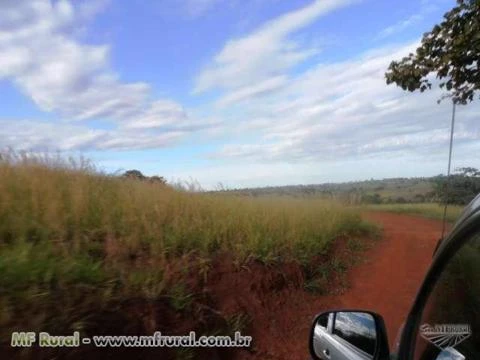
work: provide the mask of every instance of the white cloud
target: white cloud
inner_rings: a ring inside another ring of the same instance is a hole
[[[168,100],[157,100],[151,104],[151,106],[140,114],[132,121],[126,123],[124,127],[131,128],[157,128],[167,126],[175,126],[180,121],[184,122],[188,117],[186,111],[178,103]]]
[[[158,148],[170,146],[185,136],[185,132],[177,130],[168,132],[147,133],[123,129],[110,130],[92,129],[85,126],[62,123],[43,122],[28,120],[6,120],[0,120],[0,148],[13,147],[18,150],[41,151],[76,151],[99,150],[124,150]]]
[[[430,14],[438,10],[440,3],[445,2],[449,2],[449,0],[420,0],[420,6],[417,12],[402,20],[382,30],[377,37],[378,40],[387,38],[395,34],[400,33],[417,24],[421,22]]]
[[[439,89],[421,94],[410,94],[385,83],[385,72],[391,60],[401,58],[413,50],[418,44],[418,40],[411,44],[381,47],[344,61],[324,64],[318,63],[296,76],[288,75],[290,68],[315,53],[310,47],[301,45],[291,40],[291,35],[305,27],[321,15],[349,2],[314,2],[305,7],[282,16],[267,23],[243,38],[228,41],[212,62],[197,78],[195,92],[219,89],[220,93],[216,103],[220,110],[242,102],[236,113],[228,111],[230,119],[223,129],[232,139],[219,150],[211,154],[212,159],[233,159],[237,162],[272,164],[293,163],[315,163],[395,156],[400,158],[420,156],[431,161],[447,146],[450,106],[446,101],[438,106],[436,101],[441,95]],[[473,104],[463,112],[464,120],[457,126],[456,137],[458,145],[464,148],[480,139],[480,127],[471,119],[479,110],[478,105]],[[419,20],[428,12],[434,11],[431,2],[422,2],[421,14],[413,16],[405,21],[386,30],[384,36],[399,31]]]
[[[215,128],[221,124],[220,120],[210,119],[193,120],[188,115],[185,109],[175,102],[168,100],[159,100],[152,103],[150,107],[130,120],[125,122],[120,127],[127,130],[135,130],[178,131],[190,132],[199,130],[208,131]]]
[[[0,136],[0,148],[8,146],[15,146],[16,149],[25,150],[40,150],[44,149],[65,150],[71,150],[75,149],[82,150],[87,148],[92,144],[103,140],[106,134],[104,130],[94,130],[79,126],[66,124],[55,124],[51,123],[26,120],[0,120],[0,126],[2,129]]]
[[[70,1],[62,0],[54,2],[42,0],[3,2],[0,5],[0,76],[11,80],[43,110],[57,112],[68,118],[81,119],[104,117],[115,120],[133,114],[147,105],[149,86],[144,83],[123,84],[116,74],[109,69],[108,47],[84,45],[78,42],[70,32],[70,27],[76,25],[76,17],[88,12],[85,3],[81,9],[75,8]]]
[[[415,14],[408,17],[408,18],[401,21],[382,30],[378,36],[378,39],[383,39],[387,37],[400,32],[423,20],[424,18],[423,14]]]
[[[244,94],[248,93],[252,84],[268,81],[281,75],[288,69],[318,52],[316,48],[303,48],[289,37],[290,35],[307,26],[319,17],[340,7],[349,4],[353,0],[316,0],[309,5],[281,16],[267,23],[257,30],[247,36],[227,42],[223,48],[214,58],[212,64],[202,71],[196,80],[195,92],[198,93],[217,88],[224,89],[237,89],[244,88],[238,91]],[[229,103],[235,97],[235,93],[222,101]]]
[[[234,142],[225,145],[222,150],[212,155],[214,157],[243,159],[247,161],[264,162],[314,162],[334,160],[356,159],[375,156],[380,157],[390,153],[400,157],[415,154],[427,159],[442,151],[448,144],[448,135],[451,105],[447,100],[438,106],[436,100],[442,95],[439,90],[414,94],[406,93],[396,87],[385,85],[384,73],[392,59],[401,58],[418,44],[414,43],[394,48],[388,47],[368,52],[355,59],[333,64],[320,64],[291,80],[287,87],[262,99],[261,103],[251,102],[242,107],[251,117],[232,129],[232,133],[256,131],[257,135],[262,134],[261,138],[254,143]],[[459,119],[456,131],[456,146],[465,146],[480,139],[480,125],[473,120],[480,110],[479,104],[474,103],[459,110]]]
[[[274,76],[259,83],[249,86],[242,87],[229,93],[220,99],[216,104],[221,107],[225,107],[236,103],[253,97],[257,98],[261,96],[277,90],[286,85],[288,81],[288,77],[282,75],[280,76]]]
[[[120,132],[127,128],[136,130],[130,131],[123,141],[116,140],[117,134],[105,135],[103,132],[92,130],[87,133],[92,139],[109,138],[104,144],[95,144],[95,147],[125,148],[130,147],[153,147],[164,143],[163,139],[177,139],[182,134],[213,126],[189,118],[188,112],[172,100],[166,99],[151,100],[150,85],[144,82],[128,83],[122,82],[118,74],[109,67],[109,47],[105,45],[87,45],[80,43],[75,34],[88,20],[105,6],[106,0],[89,0],[77,3],[66,0],[53,1],[43,0],[0,1],[0,80],[6,79],[11,81],[43,111],[53,112],[68,120],[98,119],[109,122],[118,129],[112,131]],[[47,144],[54,145],[49,137],[39,137]],[[68,144],[59,143],[60,148],[68,147],[77,142],[72,141]],[[142,132],[153,128],[157,131]],[[83,137],[79,143],[86,143]]]
[[[384,73],[391,60],[401,58],[415,47],[417,43],[379,48],[348,60],[334,63],[316,63],[300,74],[292,75],[292,68],[308,58],[312,62],[319,49],[295,41],[295,35],[321,16],[352,1],[320,0],[269,22],[245,37],[229,41],[196,79],[196,91],[220,90],[219,98],[197,110],[203,112],[198,117],[172,99],[152,99],[150,85],[144,82],[126,83],[110,66],[108,45],[86,45],[80,41],[77,32],[105,1],[92,0],[85,2],[34,0],[30,1],[0,2],[0,80],[10,80],[42,109],[76,122],[44,122],[28,120],[0,119],[0,146],[14,145],[18,149],[43,150],[102,150],[147,149],[170,146],[193,132],[215,137],[226,145],[211,156],[222,161],[193,170],[180,168],[176,173],[179,177],[197,176],[201,182],[219,181],[247,185],[255,184],[330,181],[329,174],[335,172],[338,176],[333,180],[345,180],[360,176],[370,177],[375,169],[375,176],[415,175],[427,168],[430,173],[445,161],[451,106],[446,102],[436,105],[441,93],[437,90],[419,94],[408,94],[393,86],[385,86]],[[470,155],[464,159],[473,159],[480,149],[479,104],[458,108],[455,154]],[[91,128],[90,118],[108,123],[105,129]]]

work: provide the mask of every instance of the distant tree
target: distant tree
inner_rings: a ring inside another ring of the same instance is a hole
[[[442,176],[437,177],[434,186],[434,191],[437,199],[444,203],[448,201],[448,203],[462,205],[468,204],[476,195],[480,193],[480,171],[474,168],[468,167],[456,169],[456,173],[449,178]]]
[[[164,185],[168,183],[167,182],[166,179],[162,176],[152,176],[148,178],[149,181],[153,183],[156,183]]]
[[[414,199],[415,203],[416,202],[422,203],[425,202],[426,198],[427,197],[423,194],[415,194]]]
[[[146,177],[143,173],[138,170],[128,170],[121,176],[128,178],[140,180],[142,180],[146,179]]]
[[[162,176],[157,176],[157,175],[149,177],[144,175],[141,171],[133,169],[134,170],[129,170],[123,173],[122,176],[123,177],[131,179],[147,181],[151,183],[155,183],[165,185],[167,184],[167,180]]]
[[[432,202],[433,202],[439,197],[436,194],[435,190],[430,190],[432,191],[428,191],[425,195],[425,201]]]
[[[382,199],[381,195],[377,193],[373,193],[375,194],[364,194],[361,199],[362,203],[373,204],[380,204],[383,202]]]
[[[471,167],[461,167],[456,169],[456,171],[462,175],[468,177],[480,177],[480,172],[478,169]]]
[[[406,204],[407,202],[407,201],[404,197],[400,196],[401,197],[397,197],[395,200],[396,203],[401,204]]]
[[[434,73],[439,81],[439,87],[448,91],[456,103],[465,104],[473,100],[475,92],[480,91],[480,0],[457,0],[457,5],[444,15],[444,19],[439,25],[435,25],[431,31],[424,34],[421,44],[416,50],[415,54],[411,53],[400,61],[393,61],[390,65],[386,74],[386,84],[394,83],[404,89],[412,92],[418,90],[422,92],[432,87],[429,75]]]

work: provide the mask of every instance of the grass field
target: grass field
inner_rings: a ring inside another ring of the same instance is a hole
[[[389,204],[367,205],[362,207],[367,210],[381,211],[385,211],[397,213],[411,214],[423,216],[429,218],[443,220],[444,206],[439,204],[433,203],[421,203],[417,204]],[[454,222],[459,216],[464,206],[449,205],[447,209],[447,214],[446,219],[450,222]]]
[[[188,291],[178,280],[179,274],[172,273],[172,262],[185,256],[196,257],[208,268],[209,261],[218,254],[229,253],[240,264],[250,259],[256,259],[269,264],[290,260],[306,264],[314,257],[327,251],[329,245],[338,237],[368,233],[373,228],[362,221],[357,211],[332,202],[316,199],[259,198],[238,197],[222,194],[206,194],[181,192],[164,185],[100,174],[86,161],[63,160],[59,158],[37,158],[12,153],[0,156],[0,275],[0,335],[3,339],[14,329],[25,328],[36,332],[46,328],[60,333],[102,325],[100,314],[113,309],[116,303],[134,298],[155,300],[164,297],[171,299],[171,306],[181,311],[190,299]]]

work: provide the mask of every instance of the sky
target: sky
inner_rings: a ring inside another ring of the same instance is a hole
[[[437,103],[442,94],[438,89],[423,93],[406,93],[394,85],[386,86],[384,74],[392,60],[399,60],[417,47],[423,33],[430,30],[454,4],[454,0],[211,0],[151,0],[125,1],[91,0],[0,0],[0,149],[10,148],[35,152],[59,152],[67,156],[84,156],[93,160],[101,171],[110,172],[137,169],[148,175],[162,175],[171,181],[196,180],[206,189],[323,183],[394,177],[429,176],[446,172],[452,106],[448,100]],[[467,166],[480,167],[480,106],[478,101],[457,108],[453,161],[453,167]]]

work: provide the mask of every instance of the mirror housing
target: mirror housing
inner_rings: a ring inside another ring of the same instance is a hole
[[[324,312],[315,316],[310,333],[309,342],[309,348],[312,359],[317,360],[358,359],[389,360],[390,356],[387,335],[383,318],[378,314],[369,311],[344,309]]]
[[[442,350],[442,352],[437,356],[436,360],[465,360],[465,356],[463,355],[455,349],[451,347]]]

